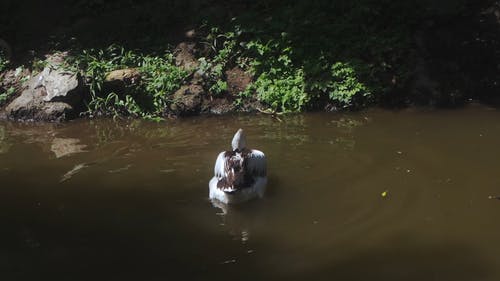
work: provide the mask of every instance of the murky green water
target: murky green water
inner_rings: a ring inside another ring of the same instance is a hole
[[[0,280],[373,280],[500,280],[500,201],[487,198],[500,194],[499,162],[500,146],[500,111],[472,106],[463,110],[390,112],[377,110],[350,114],[309,114],[283,117],[281,122],[268,116],[236,116],[192,118],[157,124],[148,122],[79,121],[61,125],[0,123]],[[223,211],[208,202],[208,184],[217,152],[228,148],[231,137],[239,126],[246,129],[250,146],[264,151],[268,155],[269,183],[266,198]]]

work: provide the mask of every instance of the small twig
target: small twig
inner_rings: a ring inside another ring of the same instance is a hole
[[[282,122],[283,122],[278,116],[278,115],[282,115],[284,113],[280,113],[270,110],[271,109],[263,110],[257,107],[256,110],[264,114],[271,115],[271,117],[275,118],[277,121]]]

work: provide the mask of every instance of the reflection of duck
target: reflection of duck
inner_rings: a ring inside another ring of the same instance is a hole
[[[217,158],[214,170],[215,176],[209,181],[209,197],[227,204],[244,202],[256,197],[263,197],[267,183],[266,168],[266,159],[264,153],[258,150],[246,148],[246,139],[243,130],[239,129],[234,136],[232,142],[232,151],[221,152]]]

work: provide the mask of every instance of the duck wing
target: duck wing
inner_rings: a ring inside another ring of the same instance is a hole
[[[267,174],[267,163],[265,154],[261,151],[254,149],[253,149],[249,151],[249,153],[245,156],[246,166],[245,164],[246,173],[249,175],[256,177],[265,177]]]
[[[214,169],[215,176],[218,180],[217,185],[218,188],[226,192],[233,192],[245,185],[245,174],[243,166],[244,164],[244,160],[242,157],[241,153],[231,151],[227,151],[219,154],[217,158],[216,163]]]
[[[221,152],[217,157],[214,169],[214,175],[219,179],[223,177],[225,177],[226,171],[226,152]]]

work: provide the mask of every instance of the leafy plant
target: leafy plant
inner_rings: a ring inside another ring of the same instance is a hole
[[[158,115],[170,101],[170,94],[179,89],[184,79],[188,76],[187,72],[175,66],[172,54],[168,53],[163,57],[155,57],[147,56],[143,57],[141,64],[139,66],[140,71],[143,75],[143,94],[149,96],[152,102],[152,108],[150,108],[151,112]]]
[[[252,86],[255,90],[258,96],[259,100],[269,105],[273,110],[281,112],[289,112],[300,111],[308,102],[310,97],[305,91],[305,80],[303,71],[300,69],[290,71],[285,71],[273,70],[268,73],[266,72],[260,75]]]
[[[362,83],[361,83],[357,77],[357,73],[353,67],[346,63],[338,62],[333,64],[331,68],[331,81],[327,85],[329,98],[343,107],[349,107],[353,106],[356,98],[369,96],[371,93],[367,87]]]
[[[88,115],[125,115],[136,116],[156,120],[161,114],[170,101],[170,94],[179,88],[189,73],[175,66],[172,54],[167,52],[164,56],[151,56],[139,54],[131,51],[127,51],[122,47],[113,45],[104,50],[85,50],[79,55],[69,58],[68,63],[70,68],[81,70],[89,86],[91,94],[87,112]],[[141,73],[141,81],[126,93],[105,93],[103,88],[107,74],[111,71],[125,68],[135,68]]]
[[[15,87],[9,87],[5,92],[1,93],[0,94],[0,106],[3,106],[7,101],[9,98],[9,97],[13,95],[16,91]]]
[[[203,42],[203,43],[209,47],[212,52],[212,55],[208,57],[203,57],[198,60],[200,64],[198,68],[198,73],[204,78],[204,82],[210,93],[217,95],[221,94],[227,91],[227,84],[224,75],[224,71],[229,63],[240,54],[240,50],[237,46],[237,38],[240,32],[236,26],[235,31],[221,32],[219,28],[213,26]]]
[[[38,73],[42,71],[47,64],[47,61],[45,60],[43,60],[36,58],[32,60],[32,72],[34,73]]]

